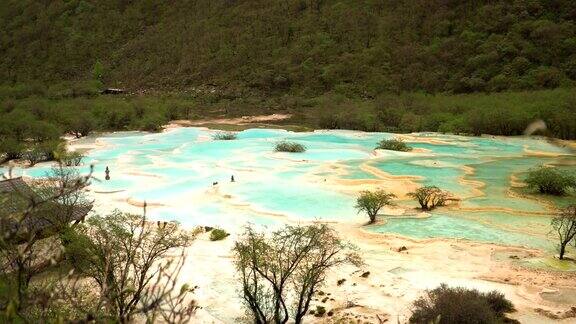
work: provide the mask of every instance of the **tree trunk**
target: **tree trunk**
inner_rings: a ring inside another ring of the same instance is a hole
[[[560,244],[560,248],[559,259],[561,260],[565,259],[564,258],[566,243],[562,242]]]
[[[369,224],[371,224],[375,223],[376,219],[376,214],[369,214],[370,221]]]

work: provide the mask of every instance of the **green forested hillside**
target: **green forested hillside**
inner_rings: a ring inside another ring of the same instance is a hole
[[[248,91],[265,94],[290,92],[305,95],[316,95],[333,91],[352,97],[372,98],[384,92],[417,91],[462,93],[466,92],[541,89],[572,85],[576,77],[576,0],[484,0],[474,1],[440,0],[164,0],[3,0],[0,7],[0,79],[5,83],[54,82],[100,78],[108,85],[119,85],[134,89],[180,89],[203,85],[213,85],[233,92]]]
[[[62,156],[61,135],[65,133],[83,136],[95,131],[136,129],[156,131],[171,119],[191,119],[212,116],[236,116],[283,111],[294,116],[287,123],[316,128],[337,128],[397,132],[431,131],[473,134],[520,135],[533,120],[543,120],[548,127],[538,133],[568,139],[576,139],[576,0],[560,0],[194,0],[1,0],[0,8],[0,160],[27,159],[32,163]],[[120,87],[128,90],[127,96],[98,95],[103,87]]]

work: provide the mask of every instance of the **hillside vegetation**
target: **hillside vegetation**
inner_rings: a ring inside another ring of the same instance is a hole
[[[290,0],[280,1],[258,0],[133,1],[123,0],[4,0],[0,8],[0,80],[12,82],[79,80],[95,77],[106,83],[134,88],[184,88],[202,85],[213,85],[234,91],[287,92],[316,95],[331,91],[362,97],[373,97],[388,91],[464,92],[541,89],[573,83],[576,78],[576,2],[569,0],[464,1],[444,0]]]
[[[493,0],[489,1],[409,0],[194,0],[164,1],[142,0],[3,0],[0,7],[0,159],[53,159],[61,146],[59,136],[66,133],[80,137],[96,131],[137,129],[156,132],[169,120],[285,112],[293,116],[287,123],[318,128],[397,132],[433,131],[469,134],[520,135],[532,121],[542,119],[548,128],[537,133],[567,139],[576,139],[576,2],[569,0]],[[128,90],[127,95],[105,96],[99,94],[104,87],[119,87]]]

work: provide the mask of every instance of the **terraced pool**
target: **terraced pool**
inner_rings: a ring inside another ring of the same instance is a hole
[[[287,221],[322,219],[341,222],[357,223],[366,220],[353,209],[358,190],[386,185],[392,177],[422,185],[436,185],[453,193],[461,199],[460,208],[441,210],[424,219],[406,218],[393,218],[383,225],[368,227],[370,231],[393,233],[418,238],[449,237],[504,244],[548,248],[552,245],[547,236],[549,206],[537,201],[512,195],[510,189],[513,177],[522,177],[522,173],[541,164],[574,158],[571,152],[540,139],[518,138],[468,137],[427,133],[404,135],[406,142],[417,149],[413,152],[374,152],[375,144],[383,138],[393,138],[393,134],[344,131],[320,131],[309,133],[295,133],[282,130],[252,129],[238,133],[238,140],[218,141],[211,139],[216,131],[198,128],[180,128],[155,134],[133,132],[105,135],[97,138],[98,148],[89,151],[80,172],[87,172],[89,164],[93,164],[95,176],[102,179],[106,165],[111,169],[111,181],[94,181],[90,187],[99,210],[105,212],[114,207],[130,207],[129,202],[147,201],[149,205],[148,216],[154,219],[176,220],[187,226],[202,225],[221,226],[232,230],[247,221],[270,226]],[[297,141],[308,148],[307,152],[294,154],[274,152],[274,144],[281,140]],[[15,174],[30,177],[43,177],[50,171],[51,165],[42,164],[32,168],[14,170]],[[397,204],[411,210],[414,204],[401,198]],[[236,181],[230,182],[232,174]]]

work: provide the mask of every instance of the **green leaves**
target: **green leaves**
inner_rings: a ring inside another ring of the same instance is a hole
[[[560,196],[565,195],[568,190],[572,188],[576,188],[576,177],[573,175],[559,169],[551,167],[542,166],[538,168],[530,170],[525,181],[530,189],[536,190],[540,193]]]
[[[413,192],[408,193],[408,196],[413,198],[417,200],[423,210],[431,210],[439,206],[444,206],[450,194],[446,191],[444,191],[439,188],[435,186],[425,186],[417,189]]]
[[[299,153],[305,152],[306,151],[306,147],[302,144],[296,142],[282,141],[275,144],[275,151],[278,152]]]
[[[381,208],[388,205],[392,205],[392,199],[396,197],[394,194],[385,192],[384,190],[379,190],[375,191],[362,191],[357,199],[355,208],[360,212],[366,212],[370,219],[370,223],[374,223],[377,215]]]
[[[141,89],[165,87],[170,89],[212,83],[267,92],[286,91],[316,95],[332,91],[371,97],[390,91],[462,92],[495,91],[557,86],[557,81],[575,80],[569,61],[574,49],[573,40],[576,35],[573,26],[574,3],[569,0],[538,2],[538,10],[533,9],[530,1],[515,2],[505,1],[481,3],[471,6],[462,2],[425,4],[412,1],[317,1],[307,2],[297,1],[279,2],[263,6],[258,2],[235,4],[205,1],[171,3],[125,2],[113,6],[85,1],[55,4],[45,8],[28,0],[8,2],[0,15],[0,23],[7,28],[0,35],[0,79],[9,82],[40,80],[48,85],[51,81],[88,79],[111,81]],[[528,66],[509,75],[510,79],[495,78],[517,57],[526,58]],[[524,79],[524,74],[540,67],[558,69],[553,75]]]
[[[389,150],[405,152],[413,150],[411,149],[413,148],[409,146],[403,141],[401,139],[393,138],[394,139],[390,139],[386,140],[386,139],[380,141],[377,146],[376,149]]]
[[[225,230],[219,228],[215,228],[211,230],[210,236],[210,240],[213,241],[219,241],[224,239],[230,235],[230,234],[225,231]]]
[[[96,80],[102,81],[104,77],[104,67],[102,63],[98,60],[99,61],[96,61],[92,69],[92,77],[95,81]]]

